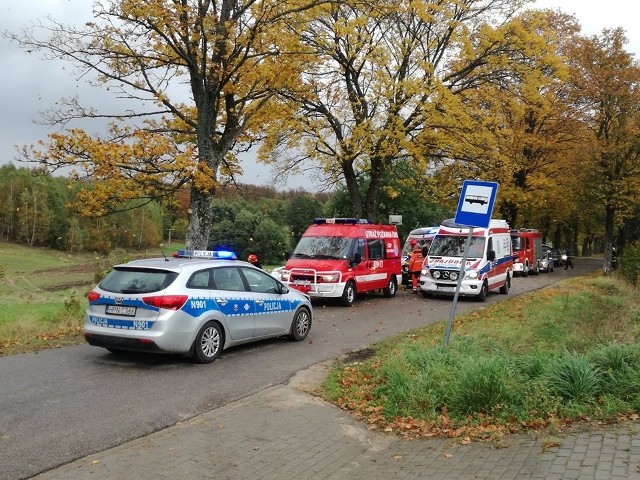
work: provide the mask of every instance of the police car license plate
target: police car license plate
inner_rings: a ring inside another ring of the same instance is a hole
[[[116,305],[107,305],[105,311],[106,314],[118,315],[127,316],[135,316],[137,307],[126,306]]]
[[[451,286],[437,286],[437,291],[448,292],[455,292],[455,287]]]

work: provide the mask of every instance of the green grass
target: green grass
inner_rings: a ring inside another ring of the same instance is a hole
[[[157,257],[162,255],[161,249],[135,252],[116,251],[107,256],[90,253],[71,254],[54,250],[28,247],[4,242],[0,242],[0,326],[0,355],[5,355],[85,342],[81,335],[83,315],[86,305],[86,294],[108,271],[113,264],[127,261],[135,257]],[[176,250],[184,248],[184,244],[175,243],[160,247],[168,257]]]
[[[606,420],[640,412],[640,306],[636,299],[637,291],[624,283],[610,278],[584,277],[555,284],[549,288],[512,298],[456,318],[448,347],[443,346],[444,322],[392,338],[373,347],[373,354],[354,362],[347,360],[337,363],[323,386],[322,396],[353,412],[374,427],[417,435],[474,435],[479,437],[527,429],[562,425],[579,419],[590,418]]]

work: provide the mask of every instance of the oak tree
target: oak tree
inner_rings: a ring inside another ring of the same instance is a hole
[[[283,109],[290,112],[289,118],[272,127],[262,147],[261,158],[279,163],[281,169],[288,170],[315,162],[332,181],[344,181],[352,203],[354,215],[375,218],[377,214],[377,203],[383,189],[385,174],[399,160],[409,159],[414,162],[415,171],[423,175],[432,170],[437,162],[471,162],[491,154],[495,149],[495,138],[483,126],[483,119],[468,108],[468,94],[488,83],[510,90],[512,79],[539,67],[540,57],[548,55],[543,38],[514,16],[523,3],[509,0],[476,0],[454,1],[405,0],[396,2],[347,0],[308,12],[308,22],[291,25],[312,53],[297,89],[283,90],[279,98]],[[357,181],[362,176],[368,177],[365,183]]]
[[[583,37],[573,45],[573,58],[571,81],[574,87],[576,98],[580,103],[583,120],[591,132],[590,140],[581,152],[581,168],[585,173],[583,195],[589,199],[594,209],[600,207],[604,212],[604,274],[610,274],[612,267],[612,256],[616,227],[622,225],[625,218],[633,213],[640,196],[640,66],[625,48],[627,40],[622,29],[605,29],[600,36]]]
[[[79,28],[52,20],[28,27],[19,33],[4,33],[27,50],[44,52],[48,58],[69,61],[78,68],[79,75],[115,94],[117,98],[128,100],[125,111],[101,112],[85,106],[76,98],[67,99],[43,118],[47,122],[68,128],[76,119],[113,119],[108,131],[100,135],[90,135],[82,129],[69,129],[53,135],[39,147],[23,151],[25,158],[39,162],[50,170],[71,168],[77,179],[90,178],[94,181],[92,190],[87,189],[79,201],[87,214],[104,215],[133,200],[158,198],[186,186],[190,188],[189,224],[186,242],[190,248],[205,248],[213,220],[210,206],[221,174],[233,177],[240,167],[233,153],[238,146],[254,140],[260,123],[278,111],[265,109],[275,91],[297,76],[300,61],[296,54],[296,38],[288,34],[282,23],[293,13],[303,11],[315,4],[316,0],[102,0],[94,3],[94,17]]]

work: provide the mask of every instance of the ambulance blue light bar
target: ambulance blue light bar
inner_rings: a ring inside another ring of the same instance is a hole
[[[373,223],[366,219],[350,218],[315,218],[313,222],[315,224],[368,224]]]
[[[216,260],[237,260],[237,256],[234,251],[220,250],[211,251],[207,250],[177,250],[173,255],[173,257],[178,258],[200,258]]]

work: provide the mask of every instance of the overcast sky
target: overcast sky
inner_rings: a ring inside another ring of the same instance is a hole
[[[62,97],[80,96],[81,101],[95,105],[107,105],[110,100],[102,91],[89,89],[82,80],[77,81],[70,66],[61,62],[43,60],[39,54],[29,54],[0,36],[0,55],[5,66],[0,91],[0,164],[15,161],[15,145],[32,145],[53,131],[48,127],[35,124],[40,112],[52,107]],[[537,0],[535,6],[542,8],[558,8],[577,17],[582,26],[582,33],[590,35],[600,34],[603,28],[623,27],[629,40],[628,49],[640,59],[640,30],[637,26],[640,10],[640,3],[633,0],[609,0],[605,2],[584,0]],[[0,9],[0,30],[18,32],[26,25],[49,16],[64,23],[83,23],[91,18],[92,0],[3,0]],[[273,184],[270,168],[248,161],[244,166],[245,174],[240,180],[245,183],[260,185]],[[316,189],[302,177],[296,177],[283,187]]]

